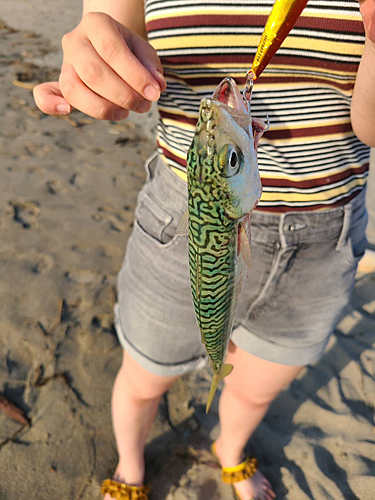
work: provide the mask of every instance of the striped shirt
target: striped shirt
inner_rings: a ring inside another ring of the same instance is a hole
[[[268,115],[271,123],[270,129],[262,138],[259,146],[258,159],[263,187],[263,193],[258,210],[278,212],[330,208],[347,203],[361,191],[365,184],[368,170],[370,149],[358,140],[352,130],[350,119],[350,105],[356,74],[364,46],[365,34],[357,0],[310,0],[303,13],[277,53],[254,85],[251,107],[253,116],[264,118]],[[243,89],[247,71],[251,66],[264,26],[273,4],[273,0],[145,0],[146,26],[150,42],[156,50],[163,65],[168,85],[159,102],[158,147],[165,161],[178,175],[186,180],[186,155],[193,137],[201,98],[210,96],[223,77],[231,75]]]

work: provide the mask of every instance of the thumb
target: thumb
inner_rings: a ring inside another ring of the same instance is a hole
[[[36,86],[33,91],[34,99],[39,109],[46,114],[53,115],[65,115],[70,113],[72,109],[71,105],[65,100],[60,91],[59,82],[47,82]]]

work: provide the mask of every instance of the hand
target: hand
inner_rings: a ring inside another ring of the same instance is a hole
[[[64,36],[62,42],[64,57],[59,82],[47,82],[34,87],[34,97],[37,105],[44,113],[54,115],[69,114],[73,107],[97,119],[112,120],[120,120],[126,118],[130,110],[140,113],[150,111],[152,101],[157,101],[161,93],[166,87],[159,58],[151,45],[140,37],[104,13],[88,13],[74,30]]]
[[[371,41],[375,50],[375,0],[359,0],[360,5],[360,9],[367,38]]]

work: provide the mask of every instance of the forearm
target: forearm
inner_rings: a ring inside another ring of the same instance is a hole
[[[359,67],[353,94],[351,109],[351,118],[353,130],[359,139],[364,143],[375,148],[375,44],[367,38],[366,41],[364,51]]]
[[[144,18],[144,13],[143,0],[83,0],[83,16],[89,12],[102,12],[109,15],[124,26],[141,36],[142,38],[147,39]]]

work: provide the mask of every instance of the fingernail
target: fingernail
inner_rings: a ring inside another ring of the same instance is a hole
[[[116,120],[121,120],[127,118],[129,114],[129,112],[128,110],[120,109],[115,111],[114,118]]]
[[[71,110],[69,105],[65,104],[58,104],[56,107],[56,109],[57,113],[62,114],[69,114]]]
[[[160,95],[160,90],[153,86],[149,85],[145,88],[144,93],[145,97],[149,100],[152,101],[156,101],[159,99]]]
[[[162,80],[165,84],[165,86],[167,85],[166,82],[164,75],[158,70],[156,68],[155,72],[156,76]]]
[[[137,107],[136,106],[136,111],[140,113],[143,113],[149,111],[150,107],[151,107],[149,102],[145,101],[139,103]]]
[[[165,91],[167,87],[167,83],[163,75],[157,69],[156,73],[156,77],[160,86],[161,90],[161,92],[163,92]]]

